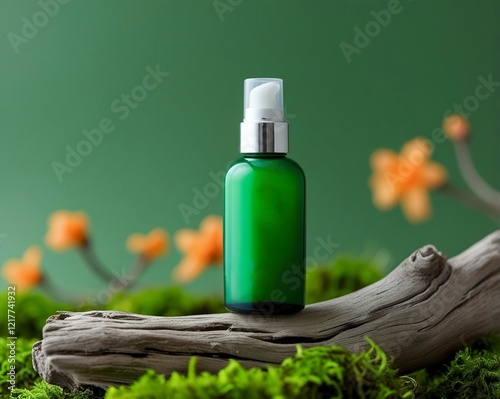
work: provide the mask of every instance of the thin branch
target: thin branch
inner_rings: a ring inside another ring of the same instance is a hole
[[[103,280],[107,283],[111,281],[116,278],[101,264],[101,263],[97,258],[91,249],[91,245],[88,240],[85,244],[79,247],[80,253],[91,269]]]
[[[475,196],[470,193],[448,183],[437,190],[444,193],[450,196],[468,206],[472,208],[480,211],[486,213],[497,220],[500,216],[500,206],[495,206]]]
[[[465,181],[473,192],[480,198],[494,207],[500,207],[500,193],[489,185],[478,173],[474,165],[471,157],[469,145],[467,140],[455,140],[453,142],[460,171]]]
[[[128,275],[130,278],[125,280],[120,290],[116,292],[124,291],[131,288],[137,281],[139,277],[146,268],[150,263],[149,259],[143,256],[139,256],[137,259]]]
[[[75,303],[77,299],[67,292],[65,292],[55,285],[53,283],[48,277],[44,275],[42,280],[39,285],[41,289],[42,289],[51,297],[57,301],[69,303]]]

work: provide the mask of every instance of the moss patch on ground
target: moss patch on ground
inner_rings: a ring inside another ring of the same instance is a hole
[[[417,397],[424,399],[445,399],[449,398],[460,399],[481,399],[500,398],[500,334],[483,338],[472,347],[460,350],[448,361],[435,367],[422,370],[412,375],[418,384]]]
[[[363,354],[353,354],[338,346],[312,348],[304,350],[299,347],[296,355],[283,361],[280,367],[270,367],[266,370],[254,368],[245,371],[237,361],[231,360],[228,366],[216,374],[203,372],[199,374],[195,373],[196,358],[192,358],[187,376],[175,373],[168,379],[150,372],[129,387],[111,388],[106,395],[106,399],[145,399],[149,398],[174,399],[190,398],[197,399],[220,398],[274,399],[285,398],[361,398],[372,399],[411,398],[413,394],[405,385],[405,379],[398,377],[383,351],[370,341],[371,348]]]
[[[9,340],[5,338],[0,338],[0,392],[5,393],[10,392],[9,388],[11,385],[11,375],[14,377],[14,374],[11,374],[12,367],[15,367],[15,386],[19,388],[25,388],[33,386],[34,381],[40,379],[32,367],[32,355],[31,357],[32,346],[36,340],[20,338],[16,340]],[[11,348],[14,349],[11,354]]]

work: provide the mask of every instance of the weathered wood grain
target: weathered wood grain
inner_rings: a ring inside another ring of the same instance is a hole
[[[403,373],[436,363],[461,346],[489,333],[500,332],[500,231],[496,231],[449,261],[432,246],[428,245],[416,251],[385,278],[370,286],[346,296],[307,306],[301,313],[288,316],[220,314],[179,317],[157,317],[109,311],[93,311],[81,313],[61,312],[49,318],[43,332],[43,340],[33,346],[33,361],[37,372],[50,383],[73,388],[83,385],[102,387],[129,383],[149,369],[168,375],[174,371],[185,372],[190,356],[198,355],[198,370],[216,371],[225,366],[230,358],[238,359],[243,365],[262,367],[279,364],[283,359],[295,353],[297,343],[304,347],[339,344],[357,353],[367,347],[364,337],[370,337],[394,358],[396,367]]]

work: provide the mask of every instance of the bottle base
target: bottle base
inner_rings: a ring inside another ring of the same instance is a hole
[[[304,305],[300,305],[283,303],[277,303],[270,301],[260,301],[262,302],[244,303],[225,303],[225,308],[231,312],[243,314],[247,314],[258,315],[264,316],[285,315],[297,313],[304,309]]]

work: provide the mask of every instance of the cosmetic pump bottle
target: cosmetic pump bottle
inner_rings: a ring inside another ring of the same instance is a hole
[[[244,86],[244,120],[241,124],[240,149],[243,157],[232,164],[226,172],[224,180],[224,279],[225,305],[228,310],[239,313],[259,314],[265,316],[294,313],[303,309],[305,304],[305,176],[300,166],[286,156],[288,152],[288,125],[284,118],[283,95],[283,80],[274,78],[245,79]]]

